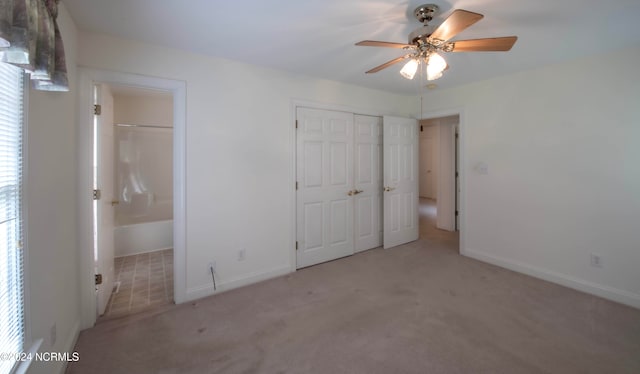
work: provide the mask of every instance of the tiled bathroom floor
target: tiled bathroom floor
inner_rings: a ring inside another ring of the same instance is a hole
[[[111,297],[103,317],[115,317],[130,314],[152,307],[173,303],[173,249],[115,258],[115,269],[116,285],[119,283]]]

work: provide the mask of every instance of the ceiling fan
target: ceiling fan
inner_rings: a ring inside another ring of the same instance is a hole
[[[484,15],[460,9],[454,10],[445,20],[442,24],[435,28],[428,25],[440,8],[434,4],[425,4],[417,7],[414,11],[414,15],[423,25],[409,34],[407,44],[400,43],[366,40],[356,43],[357,46],[367,46],[397,48],[407,51],[408,53],[378,66],[366,72],[368,74],[377,72],[406,59],[410,59],[400,71],[402,76],[408,79],[413,79],[420,65],[425,68],[427,81],[440,78],[444,70],[448,69],[448,65],[439,52],[505,51],[509,51],[517,40],[516,36],[450,41],[449,40],[484,17]]]

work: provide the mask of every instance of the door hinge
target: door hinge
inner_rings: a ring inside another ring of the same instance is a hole
[[[456,131],[455,136],[456,139],[459,138],[459,132],[458,134]]]
[[[456,209],[455,214],[456,218],[459,214],[459,213]]]
[[[298,129],[298,120],[296,120],[295,123],[295,128]]]
[[[295,249],[298,250],[298,241],[296,241],[295,244]]]
[[[101,197],[101,190],[97,189],[94,189],[93,192],[93,200],[99,200]]]
[[[296,180],[295,185],[295,189],[298,190],[298,183]]]
[[[103,280],[102,274],[95,274],[95,285],[99,285],[102,284]]]
[[[420,125],[420,132],[423,132],[423,125]]]
[[[101,105],[97,104],[95,104],[94,107],[94,115],[101,115]]]
[[[459,173],[457,172],[455,172],[455,177],[458,178],[459,177]]]

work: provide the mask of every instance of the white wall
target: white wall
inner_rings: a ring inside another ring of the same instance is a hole
[[[208,295],[214,291],[207,263],[216,260],[220,289],[231,288],[245,283],[288,272],[293,268],[292,259],[293,159],[292,100],[296,99],[343,105],[378,113],[408,116],[419,107],[417,99],[273,70],[217,58],[212,58],[106,36],[82,33],[80,37],[79,64],[89,67],[186,81],[187,87],[187,182],[187,234],[187,298],[193,298]],[[237,250],[246,249],[246,260],[237,262]]]
[[[640,48],[632,48],[502,77],[449,90],[428,92],[427,113],[458,107],[463,109],[462,125],[465,160],[463,164],[465,203],[462,222],[465,235],[462,253],[616,300],[640,307],[640,162],[640,75],[637,71],[637,63],[640,59]],[[590,253],[602,255],[603,268],[595,268],[590,265]],[[480,161],[488,164],[488,174],[482,175],[473,169]]]
[[[27,179],[25,187],[25,197],[28,205],[26,226],[27,236],[28,258],[26,262],[29,287],[28,293],[29,310],[28,315],[33,339],[45,338],[40,351],[64,352],[72,349],[79,329],[79,291],[78,286],[79,266],[76,242],[77,234],[77,215],[76,160],[77,140],[75,136],[76,33],[75,26],[63,5],[60,5],[59,24],[64,42],[71,92],[65,93],[30,90],[28,111],[27,160]],[[62,370],[63,362],[34,362],[29,373],[56,373]],[[55,323],[57,332],[55,345],[51,340],[51,328]]]
[[[115,110],[114,117],[115,124],[155,125],[160,126],[173,127],[173,99],[171,94],[161,95],[153,93],[148,95],[141,94],[129,95],[118,94],[116,90],[114,97]]]

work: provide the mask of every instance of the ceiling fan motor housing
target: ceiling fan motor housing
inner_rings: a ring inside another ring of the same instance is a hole
[[[439,11],[439,7],[434,4],[424,4],[419,6],[414,10],[414,14],[417,19],[421,23],[425,24],[432,20],[435,14]]]
[[[439,11],[439,7],[434,4],[424,4],[419,6],[414,10],[414,14],[416,18],[423,26],[418,28],[410,33],[408,39],[408,44],[415,44],[413,45],[424,44],[418,42],[421,40],[426,43],[427,38],[432,34],[435,29],[435,27],[427,25]]]

